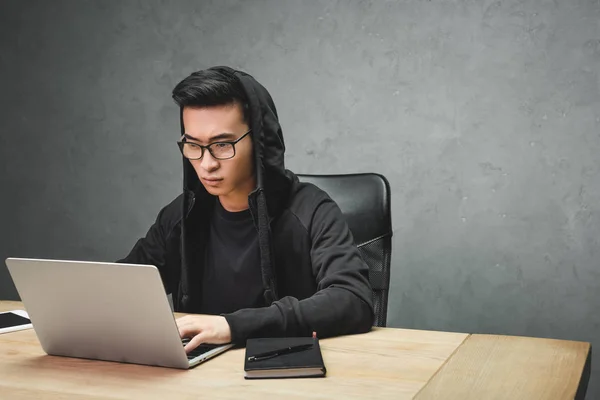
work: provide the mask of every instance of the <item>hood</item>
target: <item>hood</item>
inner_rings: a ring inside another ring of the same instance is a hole
[[[275,105],[267,89],[247,73],[223,66],[209,68],[235,77],[239,80],[246,94],[249,108],[249,122],[252,132],[250,136],[253,142],[257,187],[254,193],[261,190],[265,191],[270,216],[274,217],[278,214],[285,202],[292,180],[285,168],[284,158],[285,148],[284,140]],[[189,161],[184,158],[184,191],[189,191],[194,193],[196,197],[209,196]],[[182,114],[184,109],[180,109],[180,123],[181,135],[184,131]]]
[[[261,268],[264,291],[264,298],[267,305],[278,299],[276,280],[272,261],[273,257],[270,223],[273,218],[277,217],[287,203],[295,175],[285,169],[284,160],[285,145],[274,102],[266,89],[249,74],[225,66],[210,68],[234,76],[240,82],[246,94],[249,108],[249,121],[254,151],[257,186],[249,196],[249,206],[258,234],[261,259]],[[184,190],[185,194],[182,212],[185,218],[192,211],[196,213],[211,209],[214,202],[208,201],[212,196],[204,188],[190,162],[183,157],[184,173]],[[184,253],[194,251],[186,244],[187,240],[194,240],[193,230],[184,217],[183,230]],[[184,266],[182,273],[182,280],[195,282],[191,266]],[[184,134],[183,119],[183,109],[180,109],[180,122],[181,134]],[[202,204],[203,211],[193,209],[195,204]],[[188,290],[184,290],[186,296],[190,294]],[[194,257],[185,257],[198,259],[198,254]]]

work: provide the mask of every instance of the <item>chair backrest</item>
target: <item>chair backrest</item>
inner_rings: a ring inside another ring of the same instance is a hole
[[[375,326],[386,326],[388,298],[390,278],[391,248],[392,227],[390,205],[390,190],[389,183],[385,177],[379,174],[371,173],[331,175],[298,175],[301,182],[312,183],[324,191],[337,203],[345,217],[361,255],[369,268],[369,278],[373,291],[373,300],[375,312]]]

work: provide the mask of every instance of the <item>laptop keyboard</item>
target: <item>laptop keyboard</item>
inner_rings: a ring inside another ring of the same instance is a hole
[[[222,345],[205,344],[201,344],[196,348],[189,353],[187,355],[188,360],[191,360],[209,351],[221,346]],[[190,340],[189,338],[186,338],[182,339],[182,345],[185,346]]]

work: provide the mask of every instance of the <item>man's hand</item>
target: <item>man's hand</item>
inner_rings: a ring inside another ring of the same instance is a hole
[[[188,315],[176,320],[181,338],[191,338],[190,342],[185,347],[186,354],[188,353],[203,343],[216,344],[225,344],[231,342],[231,332],[230,327],[225,318],[221,316],[207,315]]]

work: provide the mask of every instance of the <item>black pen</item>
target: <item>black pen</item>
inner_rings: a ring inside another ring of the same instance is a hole
[[[280,355],[292,353],[306,350],[312,348],[314,344],[302,344],[304,345],[291,346],[271,351],[262,353],[252,356],[248,357],[248,361],[258,361],[267,359],[275,357]]]

